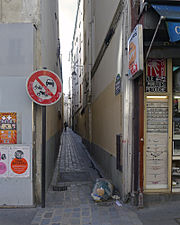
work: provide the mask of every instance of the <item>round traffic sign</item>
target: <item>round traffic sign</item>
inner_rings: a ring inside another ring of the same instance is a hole
[[[26,83],[26,89],[29,96],[33,101],[40,105],[51,105],[57,102],[61,98],[62,92],[62,83],[59,77],[53,72],[49,70],[39,70],[34,72],[27,78]]]

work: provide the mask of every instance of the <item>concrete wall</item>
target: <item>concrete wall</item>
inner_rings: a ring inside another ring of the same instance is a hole
[[[7,23],[5,22],[11,23],[15,23],[13,22],[19,23],[21,22],[26,23],[31,22],[38,23],[40,19],[39,14],[40,14],[39,10],[40,4],[40,0],[30,0],[32,1],[26,0],[0,0],[0,19],[2,23]]]

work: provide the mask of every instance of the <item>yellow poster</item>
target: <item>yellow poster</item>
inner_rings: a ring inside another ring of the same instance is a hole
[[[0,113],[0,144],[17,144],[17,113],[13,112],[8,112],[10,113]]]

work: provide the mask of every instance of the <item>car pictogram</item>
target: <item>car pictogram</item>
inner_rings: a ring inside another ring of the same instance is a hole
[[[54,87],[54,81],[51,79],[47,79],[46,82],[46,86],[50,86]]]

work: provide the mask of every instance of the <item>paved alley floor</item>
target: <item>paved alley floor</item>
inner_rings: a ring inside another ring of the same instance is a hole
[[[52,182],[46,197],[46,207],[44,208],[39,207],[35,208],[17,209],[0,209],[0,225],[176,225],[180,224],[180,202],[170,202],[158,206],[154,206],[142,209],[138,209],[129,205],[113,200],[97,203],[93,201],[91,195],[93,187],[97,178],[101,177],[102,173],[98,171],[94,162],[90,157],[85,147],[81,142],[81,138],[70,129],[69,129],[61,135],[61,144],[57,163]]]
[[[126,207],[118,206],[114,200],[98,203],[94,202],[91,196],[92,189],[96,179],[100,177],[100,173],[94,166],[88,155],[85,146],[81,143],[81,138],[69,129],[61,136],[61,146],[56,169],[52,183],[46,199],[46,209],[39,209],[31,224],[34,225],[75,225],[73,224],[82,225],[142,225],[142,224],[135,213]]]

